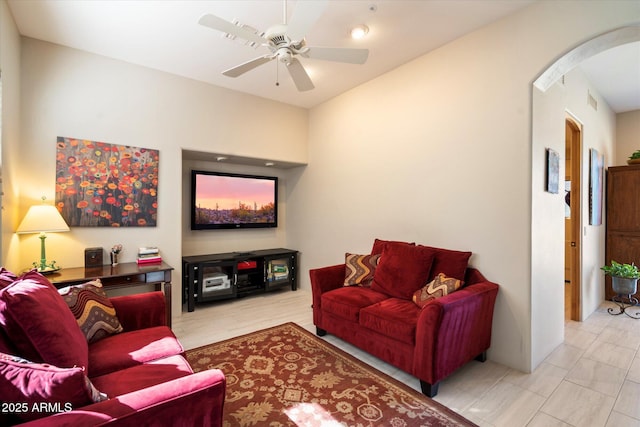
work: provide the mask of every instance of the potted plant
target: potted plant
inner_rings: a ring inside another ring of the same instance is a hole
[[[640,150],[637,150],[628,158],[627,163],[630,164],[640,164]]]
[[[606,265],[600,268],[602,269],[606,275],[610,275],[612,278],[612,287],[614,292],[618,294],[629,295],[635,294],[637,290],[637,282],[640,277],[640,272],[634,263],[628,264],[621,264],[613,260],[612,260],[610,265]]]

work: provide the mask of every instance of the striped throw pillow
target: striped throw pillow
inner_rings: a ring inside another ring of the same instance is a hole
[[[433,280],[422,288],[416,291],[413,295],[413,302],[423,308],[430,300],[445,296],[459,289],[463,284],[463,282],[457,279],[448,277],[443,273],[439,273]]]
[[[122,332],[123,328],[116,315],[116,311],[105,292],[99,279],[82,284],[59,289],[59,292],[72,312],[79,326],[89,343],[95,342],[108,336]]]
[[[344,286],[355,286],[370,287],[371,283],[373,280],[375,270],[377,266],[380,254],[368,255],[361,255],[346,253],[345,256],[346,274],[345,275]]]

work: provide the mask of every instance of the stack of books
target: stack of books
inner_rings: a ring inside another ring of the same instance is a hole
[[[162,258],[159,253],[158,247],[141,247],[138,252],[137,263],[139,265],[154,264],[158,264],[162,262]]]
[[[283,263],[276,261],[272,261],[268,266],[268,272],[267,277],[268,281],[288,280],[289,276],[289,272],[288,265],[285,260]]]

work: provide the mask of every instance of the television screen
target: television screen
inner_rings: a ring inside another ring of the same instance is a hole
[[[192,175],[191,230],[210,229],[256,228],[277,227],[277,193],[278,181],[277,177],[258,176],[194,170]]]

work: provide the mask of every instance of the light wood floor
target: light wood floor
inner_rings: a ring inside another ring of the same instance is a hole
[[[606,301],[602,307],[584,322],[566,321],[565,340],[532,374],[524,374],[489,360],[484,363],[473,361],[442,382],[435,400],[445,405],[481,426],[576,427],[640,427],[640,320],[633,320],[624,315],[610,316],[605,310],[613,304]],[[238,299],[199,305],[190,313],[185,309],[180,317],[173,319],[173,329],[185,348],[189,349],[283,323],[292,321],[313,332],[310,290],[291,291],[284,290]],[[419,391],[419,380],[328,334],[324,339]]]

